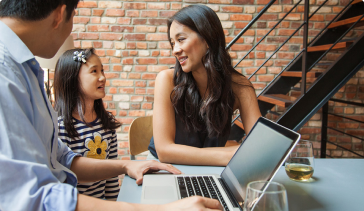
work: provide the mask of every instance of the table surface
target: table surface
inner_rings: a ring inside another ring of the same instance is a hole
[[[320,211],[357,211],[364,211],[364,159],[315,159],[315,167],[312,182],[296,182],[289,179],[285,172],[284,167],[281,167],[273,181],[283,184],[287,190],[289,209],[291,211],[301,210]],[[135,184],[135,180],[125,175],[117,200],[132,203],[140,203],[142,187]],[[220,174],[224,168],[222,167],[198,166],[174,165],[184,173],[189,174]]]

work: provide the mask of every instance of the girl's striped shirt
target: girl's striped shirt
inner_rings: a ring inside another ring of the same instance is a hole
[[[89,127],[84,123],[76,119],[73,119],[75,129],[76,129],[79,134],[79,137],[72,139],[69,137],[64,125],[63,118],[59,116],[58,120],[59,132],[59,137],[72,151],[80,154],[85,157],[100,159],[117,159],[117,138],[115,130],[107,130],[105,131],[102,127],[101,120],[98,118],[94,121],[90,123],[91,127]],[[116,201],[119,192],[119,188],[118,177],[112,178],[95,182],[83,183],[78,183],[77,186],[79,193],[103,199],[112,200]]]

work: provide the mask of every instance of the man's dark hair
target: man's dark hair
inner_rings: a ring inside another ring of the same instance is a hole
[[[67,18],[67,22],[72,15],[73,10],[77,7],[77,5],[80,0],[0,0],[0,17],[5,17],[18,18],[27,21],[36,21],[44,19],[50,15],[58,6],[65,4],[66,6]]]

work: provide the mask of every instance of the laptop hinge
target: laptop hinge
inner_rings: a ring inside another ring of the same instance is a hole
[[[234,208],[238,208],[242,211],[242,209],[239,205],[238,201],[237,201],[228,187],[225,182],[222,178],[218,178],[219,181],[222,187],[224,188],[225,192],[230,200],[232,205],[233,205]]]

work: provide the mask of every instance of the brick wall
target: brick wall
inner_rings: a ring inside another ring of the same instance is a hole
[[[172,2],[163,0],[130,1],[92,1],[84,0],[78,5],[77,14],[74,18],[73,36],[75,41],[75,46],[85,48],[94,47],[101,59],[105,68],[107,79],[107,94],[104,100],[106,108],[112,112],[123,125],[118,132],[119,148],[118,152],[121,159],[129,159],[128,152],[128,131],[130,123],[138,116],[152,115],[153,105],[154,80],[159,71],[173,66],[175,60],[172,56],[167,36],[166,18],[171,16],[183,6],[200,3],[205,4],[213,9],[218,15],[222,23],[226,35],[226,39],[229,43],[269,1],[265,0],[176,0]],[[269,57],[280,44],[302,23],[303,15],[303,5],[301,4],[257,48],[236,69],[248,76]],[[280,0],[264,15],[260,19],[230,50],[235,65],[247,52],[287,11],[291,9],[293,4],[293,0]],[[301,48],[302,38],[302,31],[300,31],[287,44],[283,46],[280,52],[271,59],[251,80],[258,93],[293,58]],[[310,34],[311,38],[321,30],[348,1],[344,0],[331,0],[311,19],[310,28]],[[336,96],[341,98],[352,99],[362,102],[363,97],[364,71],[360,71]],[[319,148],[321,117],[319,112],[306,125],[301,131],[303,138],[314,141],[315,148]],[[360,108],[354,108],[336,103],[332,109],[341,114],[360,116],[364,111]],[[363,144],[357,140],[350,140],[333,133],[331,139],[340,142],[357,150],[362,154]],[[350,125],[330,117],[330,123],[338,127],[353,128],[359,132],[362,125]],[[351,157],[329,145],[329,155],[341,157]],[[311,5],[324,2],[322,0],[314,1],[310,0]],[[144,159],[142,155],[139,159]],[[312,11],[316,8],[312,7]]]

